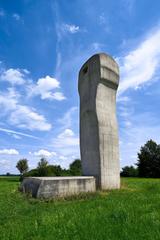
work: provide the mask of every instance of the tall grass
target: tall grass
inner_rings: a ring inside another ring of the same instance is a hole
[[[4,178],[0,178],[0,239],[3,240],[63,240],[63,239],[68,240],[102,240],[135,240],[139,239],[152,240],[160,240],[160,179],[142,179],[134,178],[122,179],[122,186],[121,190],[117,190],[105,192],[98,192],[95,194],[87,194],[74,198],[59,200],[45,201],[41,201],[30,198],[28,198],[17,190],[19,183],[18,178],[12,177],[8,177]]]

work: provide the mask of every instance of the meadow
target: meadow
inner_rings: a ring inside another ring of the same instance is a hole
[[[123,178],[121,181],[122,186],[120,190],[98,192],[94,194],[86,194],[79,196],[66,199],[45,201],[33,199],[22,194],[17,190],[19,185],[18,178],[16,177],[0,177],[0,240],[47,240],[105,240],[140,240],[138,239],[153,240],[160,240],[160,179]]]

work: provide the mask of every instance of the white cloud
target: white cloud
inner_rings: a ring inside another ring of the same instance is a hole
[[[40,78],[37,83],[37,88],[41,93],[41,91],[43,87],[45,91],[49,91],[56,88],[59,88],[60,84],[58,80],[49,76],[44,77],[46,78]]]
[[[42,149],[39,150],[39,151],[32,153],[36,156],[41,157],[52,157],[58,155],[54,152],[50,152],[46,150]]]
[[[108,20],[108,16],[103,13],[101,13],[98,20],[99,20],[99,24],[103,27],[103,31],[107,32],[108,34],[110,31],[110,25]]]
[[[0,113],[2,115],[6,115],[7,117],[8,122],[12,125],[16,126],[20,128],[23,128],[31,130],[36,130],[47,131],[51,129],[52,127],[53,126],[49,123],[47,121],[44,116],[38,113],[37,112],[36,110],[28,106],[19,104],[20,100],[20,96],[15,90],[10,88],[6,93],[1,93],[0,98],[0,106],[3,110],[4,111]]]
[[[69,166],[69,165],[73,160],[72,155],[76,156],[76,158],[79,158],[80,153],[79,150],[79,138],[75,136],[70,137],[58,138],[58,137],[53,139],[52,142],[52,146],[56,149],[57,153],[57,164],[61,164],[61,166],[65,167],[65,168]]]
[[[14,17],[17,21],[20,20],[20,15],[16,13],[15,13],[11,16],[13,16],[13,19]]]
[[[7,70],[3,70],[1,73],[0,78],[1,81],[6,81],[12,84],[13,85],[20,85],[25,83],[26,75],[27,74],[29,73],[28,70],[24,69],[25,70],[21,69],[15,69],[11,68]]]
[[[63,30],[68,32],[72,34],[76,33],[80,31],[80,27],[73,24],[63,24],[62,26]]]
[[[29,95],[40,95],[42,100],[45,99],[56,100],[60,101],[65,99],[65,96],[60,92],[53,92],[55,89],[60,88],[60,82],[56,79],[49,76],[45,76],[47,77],[41,78],[38,80],[36,85],[32,85],[29,89]]]
[[[9,169],[11,164],[10,163],[8,160],[4,159],[0,159],[0,166],[2,167],[3,171],[4,169],[7,170]]]
[[[130,98],[127,96],[119,96],[118,94],[117,98],[117,102],[121,102],[125,103],[130,101]]]
[[[96,51],[101,51],[101,50],[104,46],[105,45],[97,42],[93,42],[95,43],[92,43],[91,48],[92,48]]]
[[[3,108],[3,113],[1,110],[0,115],[4,114],[9,111],[16,109],[16,107],[18,103],[19,95],[14,89],[10,88],[9,87],[7,92],[0,92],[0,106],[2,110]]]
[[[76,118],[77,121],[78,118],[77,113],[78,107],[71,107],[64,115],[61,119],[58,120],[59,123],[62,124],[62,128],[65,129],[70,128],[75,124],[73,123]],[[76,120],[76,125],[77,123],[77,122]],[[75,115],[76,113],[76,117]]]
[[[78,126],[78,108],[76,107],[71,107],[64,115],[61,119],[58,120],[58,123],[61,124],[59,131],[60,131],[58,135],[51,140],[51,142],[50,146],[56,149],[57,155],[57,164],[62,164],[60,165],[66,168],[70,165],[69,164],[73,161],[73,155],[75,159],[76,158],[79,158],[80,154],[79,143],[79,138],[78,134],[75,134],[73,130],[74,128],[76,133],[77,132],[76,130]]]
[[[106,19],[104,15],[104,13],[102,13],[99,17],[99,21],[101,25],[102,23],[102,25],[106,23]]]
[[[129,13],[127,14],[132,14],[134,12],[135,0],[122,0],[123,8],[122,6],[123,12],[122,13],[124,17],[124,9]]]
[[[67,160],[67,157],[63,156],[59,156],[59,159],[63,161]]]
[[[19,155],[19,152],[15,149],[2,149],[1,151],[0,149],[0,154],[7,155]]]
[[[78,156],[75,158],[79,158],[79,137],[75,136],[74,132],[70,129],[66,129],[62,132],[56,137],[52,140],[52,144],[51,145],[56,149],[57,153],[57,159],[59,159],[59,164],[60,164],[64,167],[68,167],[71,162],[73,161],[73,157],[71,156]]]
[[[51,129],[51,124],[47,122],[43,115],[38,114],[35,110],[27,106],[17,105],[15,110],[10,114],[9,120],[10,124],[17,126],[20,128],[23,128],[31,130],[36,130],[47,131]]]
[[[63,138],[70,137],[74,136],[74,132],[70,129],[65,129],[65,131],[58,135],[58,138]]]
[[[121,159],[122,159],[121,164],[122,167],[126,165],[130,165],[136,163],[137,161],[137,154],[140,150],[140,147],[146,143],[146,141],[150,140],[151,139],[155,140],[158,143],[160,143],[160,139],[159,135],[160,127],[159,125],[154,125],[154,126],[147,123],[148,124],[142,125],[141,123],[142,119],[140,117],[139,122],[140,123],[136,125],[138,126],[132,126],[129,131],[127,131],[125,130],[121,136],[121,137],[123,141],[123,145],[122,143],[120,147]],[[133,157],[134,155],[134,159]]]
[[[132,125],[133,124],[129,121],[124,121],[124,122],[126,126],[127,127],[131,127]]]
[[[62,92],[55,92],[54,94],[53,92],[51,99],[54,99],[59,101],[63,100],[67,99],[66,98],[63,94]]]
[[[125,91],[130,88],[134,88],[135,89],[141,85],[145,83],[151,82],[157,74],[160,62],[160,30],[158,27],[158,29],[151,32],[145,39],[145,40],[140,43],[135,49],[130,51],[126,56],[119,58],[118,61],[120,65],[121,79],[119,89],[119,94],[123,93]]]
[[[53,139],[53,143],[54,147],[60,148],[64,149],[63,148],[70,146],[78,146],[79,144],[79,139],[77,136],[76,138],[74,132],[70,129],[66,129],[58,135],[57,138]]]

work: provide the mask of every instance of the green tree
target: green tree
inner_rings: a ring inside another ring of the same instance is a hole
[[[36,168],[45,168],[48,164],[48,160],[47,162],[46,158],[43,157],[43,159],[42,157],[38,163],[38,167]]]
[[[9,176],[12,175],[8,172],[7,171],[6,176]]]
[[[126,166],[122,168],[121,175],[123,177],[137,177],[138,175],[138,169],[133,166]]]
[[[62,169],[60,165],[49,165],[47,166],[48,172],[48,176],[61,176],[62,172]]]
[[[28,167],[28,160],[26,159],[20,159],[17,163],[16,168],[19,170],[20,174],[23,174],[27,172],[29,168]]]
[[[82,175],[82,171],[81,160],[80,159],[76,159],[70,164],[70,168],[69,168],[71,175],[75,176],[79,176]]]
[[[37,169],[38,171],[38,176],[48,176],[48,172],[47,165],[48,167],[48,162],[43,156],[43,159],[42,157],[38,163]]]
[[[154,177],[152,178],[158,177],[156,178],[160,177],[160,145],[159,145],[155,142],[152,140],[148,140],[145,145],[141,147],[140,151],[138,154],[138,163],[137,163],[139,175],[141,177]]]
[[[21,159],[17,162],[16,167],[19,171],[20,173],[20,181],[24,180],[23,179],[23,176],[28,170],[29,169],[28,164],[28,160],[26,159]]]

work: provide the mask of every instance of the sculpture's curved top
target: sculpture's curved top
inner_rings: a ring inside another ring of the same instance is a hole
[[[116,89],[118,88],[119,80],[119,69],[118,65],[114,59],[112,57],[105,53],[97,53],[91,57],[84,63],[79,72],[79,78],[80,80],[81,78],[80,76],[85,75],[92,71],[92,75],[97,74],[97,70],[99,69],[99,77],[100,81],[101,81],[109,87]],[[80,82],[79,80],[79,91],[80,91],[81,80]],[[98,65],[98,69],[96,69],[97,67]]]

